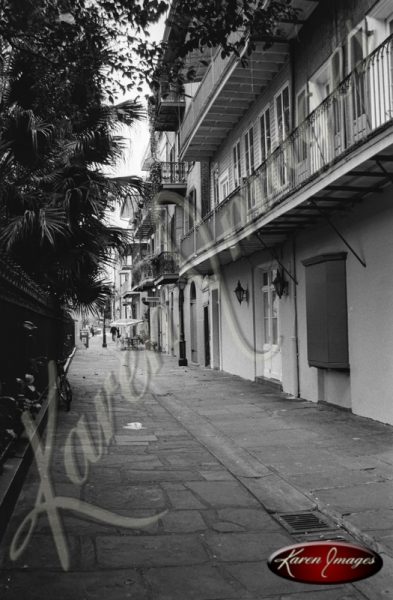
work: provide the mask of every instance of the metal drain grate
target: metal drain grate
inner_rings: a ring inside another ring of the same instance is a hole
[[[281,524],[292,534],[305,534],[313,532],[326,531],[333,531],[339,529],[337,525],[332,522],[329,522],[323,518],[321,514],[317,512],[302,512],[298,513],[283,513],[274,515]]]

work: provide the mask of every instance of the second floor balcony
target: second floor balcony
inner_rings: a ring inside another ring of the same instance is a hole
[[[133,291],[142,291],[150,289],[154,286],[154,274],[152,260],[153,256],[147,256],[142,259],[134,263],[132,271],[133,285]]]
[[[154,123],[154,127],[156,131],[176,131],[184,112],[185,106],[185,97],[181,90],[174,85],[163,82],[156,97],[156,107]]]
[[[184,162],[159,162],[154,165],[158,182],[154,199],[155,203],[162,205],[175,203],[180,200],[179,196],[184,197],[187,189],[187,181],[188,165]]]
[[[188,232],[181,242],[182,274],[189,268],[199,266],[201,272],[209,272],[208,257],[223,252],[230,261],[237,243],[241,241],[243,254],[255,251],[261,247],[254,234],[259,231],[270,246],[282,242],[294,231],[307,226],[337,210],[345,210],[370,193],[377,192],[393,179],[393,37],[391,36],[356,67],[337,87],[266,159],[263,163],[219,204],[204,217],[202,221]]]
[[[157,255],[153,260],[155,277],[155,285],[160,285],[174,283],[178,280],[179,274],[179,256],[177,252],[170,252],[164,251]]]
[[[154,229],[154,220],[151,208],[151,201],[146,201],[143,207],[140,207],[137,212],[136,212],[132,223],[134,232],[134,237],[141,240],[149,237],[153,233]]]

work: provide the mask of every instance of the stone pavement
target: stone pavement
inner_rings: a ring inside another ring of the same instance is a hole
[[[285,600],[364,600],[393,599],[393,429],[326,406],[319,406],[272,392],[268,387],[219,372],[194,367],[178,368],[176,359],[151,352],[118,350],[109,338],[107,349],[101,347],[102,338],[96,335],[88,349],[78,349],[68,374],[75,394],[71,413],[59,412],[55,429],[48,428],[54,438],[49,472],[41,464],[41,477],[32,466],[2,545],[1,600],[55,598],[59,600]],[[298,541],[276,518],[277,513],[306,511],[317,509],[343,526],[336,533],[348,538],[348,533],[381,552],[385,563],[381,572],[370,579],[340,586],[315,586],[289,582],[270,573],[265,560],[275,550]],[[39,481],[45,482],[48,501],[51,483],[61,515],[60,519],[52,501],[35,520],[34,514],[16,540],[16,530],[35,506]],[[20,548],[25,541],[25,549],[16,560],[10,560],[10,548]],[[65,562],[68,552],[70,563],[67,572],[61,567],[60,554]],[[157,515],[148,525],[139,520]],[[30,525],[32,537],[26,537]]]

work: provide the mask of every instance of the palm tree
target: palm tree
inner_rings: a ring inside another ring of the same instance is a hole
[[[103,167],[112,166],[122,153],[122,140],[119,134],[121,126],[130,126],[143,115],[142,107],[137,101],[127,101],[111,106],[104,104],[94,84],[94,76],[82,82],[76,78],[78,93],[66,117],[63,105],[60,117],[48,121],[53,115],[53,107],[47,106],[37,114],[40,105],[40,94],[47,99],[48,93],[46,87],[34,86],[23,57],[19,56],[8,67],[7,82],[0,103],[0,177],[0,246],[12,255],[26,271],[54,295],[58,302],[74,308],[99,308],[103,306],[108,289],[103,272],[110,261],[113,248],[121,251],[130,241],[124,231],[109,227],[105,222],[106,211],[132,191],[144,192],[142,182],[137,178],[111,178],[104,174]]]

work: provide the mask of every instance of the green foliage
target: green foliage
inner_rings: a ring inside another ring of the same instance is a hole
[[[124,203],[131,193],[151,196],[155,181],[146,186],[136,177],[110,178],[104,174],[103,167],[113,166],[122,152],[121,126],[130,126],[145,113],[138,101],[115,102],[119,95],[131,89],[141,91],[142,81],[148,81],[154,89],[164,80],[180,84],[193,78],[192,68],[185,72],[184,59],[190,51],[221,46],[223,55],[253,52],[257,39],[269,39],[278,35],[277,21],[294,18],[295,14],[288,1],[261,0],[251,3],[244,0],[175,0],[169,13],[172,27],[170,38],[163,45],[149,40],[149,28],[168,10],[168,1],[154,0],[2,0],[0,7],[0,245],[62,303],[74,307],[102,307],[108,290],[103,278],[103,268],[108,265],[113,250],[121,251],[130,243],[124,232],[109,227],[105,222],[105,215],[117,202]]]

